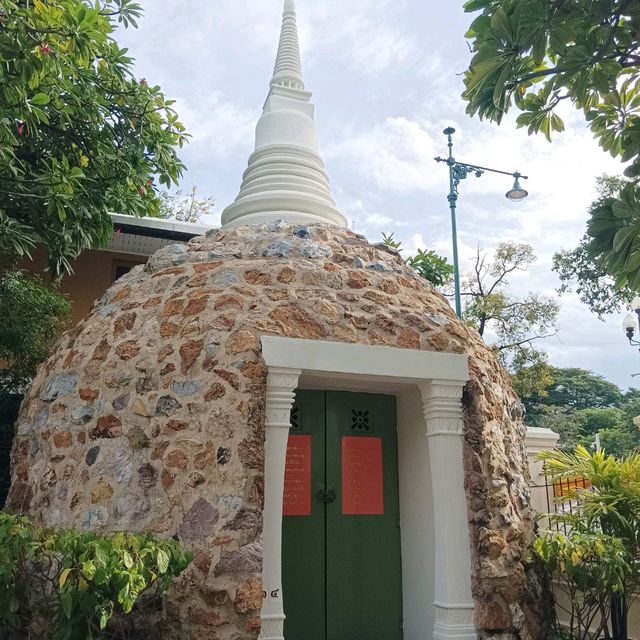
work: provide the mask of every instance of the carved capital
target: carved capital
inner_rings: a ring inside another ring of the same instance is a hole
[[[290,429],[290,413],[295,397],[295,390],[297,387],[299,378],[301,374],[301,370],[294,369],[276,368],[269,368],[267,380],[266,399],[266,419],[265,424],[266,428],[277,428]]]
[[[461,402],[463,389],[463,383],[443,380],[435,380],[420,385],[428,436],[443,435],[460,436],[463,431],[462,408]]]

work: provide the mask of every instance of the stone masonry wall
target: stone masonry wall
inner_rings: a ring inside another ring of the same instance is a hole
[[[471,379],[465,394],[465,472],[469,514],[477,624],[482,638],[539,640],[543,590],[522,562],[522,552],[533,535],[521,409],[507,376],[477,334],[458,321],[446,301],[404,264],[396,253],[351,232],[326,225],[294,226],[279,222],[268,225],[217,230],[188,244],[166,247],[115,284],[95,306],[86,319],[60,341],[51,358],[40,371],[21,410],[13,452],[13,482],[8,505],[13,512],[25,512],[46,525],[98,531],[147,531],[162,537],[175,536],[195,553],[194,564],[173,589],[165,637],[230,640],[256,638],[260,628],[265,385],[267,370],[261,357],[260,336],[271,335],[470,354]]]

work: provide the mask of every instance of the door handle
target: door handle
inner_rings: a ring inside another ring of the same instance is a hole
[[[329,490],[321,489],[317,491],[316,497],[318,501],[324,504],[330,504],[335,502],[337,496],[335,490]]]

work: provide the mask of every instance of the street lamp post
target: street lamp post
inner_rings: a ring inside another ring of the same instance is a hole
[[[623,327],[626,335],[631,345],[640,347],[640,341],[634,338],[636,327],[636,323],[640,328],[640,297],[636,296],[631,303],[631,309],[635,312],[636,316],[629,314],[624,318]]]
[[[448,200],[451,212],[453,251],[455,309],[458,317],[462,317],[462,311],[458,252],[456,210],[459,193],[458,189],[460,182],[473,173],[477,177],[481,177],[485,172],[489,172],[512,176],[514,180],[514,187],[506,193],[506,197],[513,202],[519,202],[525,199],[529,194],[520,184],[520,180],[529,178],[517,172],[509,172],[457,161],[453,155],[453,141],[452,137],[455,132],[454,127],[447,127],[443,133],[447,136],[448,142],[449,154],[447,158],[435,157],[436,162],[445,162],[449,167],[450,181],[450,191],[448,195]]]

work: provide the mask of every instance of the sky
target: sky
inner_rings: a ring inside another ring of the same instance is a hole
[[[458,218],[460,266],[463,273],[472,267],[478,247],[487,253],[504,241],[532,244],[539,260],[527,271],[510,278],[511,290],[557,296],[558,278],[551,270],[553,253],[575,247],[585,231],[588,207],[595,195],[595,178],[604,173],[619,174],[623,167],[595,144],[579,112],[563,111],[568,129],[550,144],[542,137],[530,137],[509,117],[499,126],[466,116],[462,99],[463,75],[471,57],[464,35],[472,18],[462,10],[462,0],[297,0],[305,88],[313,92],[322,151],[335,199],[354,230],[378,242],[383,232],[393,233],[406,250],[432,249],[452,260],[447,167],[433,158],[448,153],[443,128],[456,127],[454,154],[458,160],[525,174],[530,197],[521,204],[510,203],[503,195],[513,185],[509,177],[486,173],[480,180],[471,176],[460,187]],[[137,30],[124,30],[117,38],[136,60],[135,72],[176,100],[176,108],[193,138],[180,155],[188,168],[180,187],[187,193],[195,185],[200,196],[216,199],[215,215],[204,221],[218,226],[222,210],[235,199],[254,141],[254,130],[268,91],[279,35],[283,0],[142,0],[145,12]],[[632,375],[640,371],[640,353],[629,345],[622,331],[623,312],[600,321],[574,295],[562,295],[558,335],[538,343],[548,352],[551,365],[589,369],[625,388],[640,385]]]

